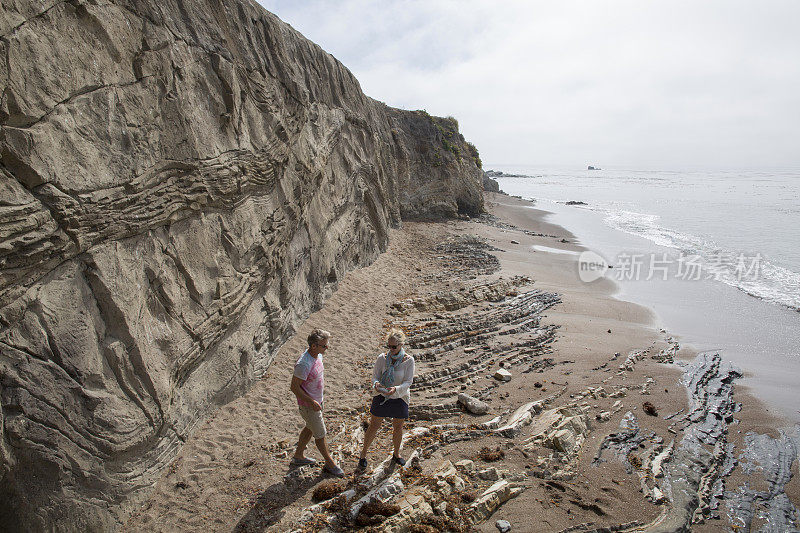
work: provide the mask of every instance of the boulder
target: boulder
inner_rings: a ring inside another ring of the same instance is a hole
[[[459,473],[455,467],[449,460],[445,460],[438,466],[434,474],[435,478],[447,481],[452,480]]]
[[[482,493],[469,507],[468,515],[473,524],[479,523],[486,519],[504,503],[522,493],[525,489],[524,487],[512,485],[507,480],[499,480]]]
[[[575,446],[575,432],[567,429],[562,429],[557,431],[551,436],[552,448],[563,453],[570,453]]]
[[[475,472],[475,466],[474,461],[467,459],[455,462],[455,466],[458,470],[468,474]]]
[[[489,412],[490,407],[487,403],[466,394],[460,393],[457,400],[468,412],[477,415],[483,415]]]
[[[508,521],[504,520],[497,520],[495,523],[496,528],[501,532],[499,533],[507,533],[512,530],[511,529],[511,525]]]
[[[388,533],[404,533],[410,530],[410,524],[420,523],[424,518],[434,513],[433,507],[426,501],[431,495],[422,491],[417,491],[401,496],[396,503],[402,508],[401,512],[391,517],[380,525],[380,531]]]
[[[498,380],[506,382],[512,380],[512,374],[507,369],[501,368],[494,373],[493,377]]]
[[[499,183],[491,177],[486,173],[484,173],[482,180],[483,191],[499,193],[500,191]]]
[[[529,432],[531,436],[527,440],[529,446],[542,445],[568,455],[573,456],[581,447],[589,430],[588,417],[584,409],[577,407],[562,407],[543,411],[539,416],[535,418]]]

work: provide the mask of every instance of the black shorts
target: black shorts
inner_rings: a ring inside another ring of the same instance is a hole
[[[380,417],[400,419],[408,419],[409,415],[409,409],[408,405],[404,400],[399,398],[393,399],[385,399],[385,397],[381,395],[377,395],[373,397],[370,409],[370,413],[375,416]]]

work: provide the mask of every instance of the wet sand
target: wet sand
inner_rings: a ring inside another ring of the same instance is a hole
[[[545,251],[549,248],[578,251],[568,231],[544,222],[541,213],[522,200],[487,193],[487,210],[496,218],[440,223],[409,223],[392,232],[389,250],[370,266],[347,274],[323,307],[305,321],[277,355],[267,375],[245,395],[222,408],[195,431],[137,513],[125,524],[125,531],[258,531],[319,530],[322,523],[352,529],[342,509],[317,510],[317,521],[306,521],[314,489],[327,480],[318,467],[289,468],[289,458],[302,424],[288,386],[293,363],[305,347],[305,337],[316,326],[333,332],[326,360],[325,416],[330,445],[347,474],[344,482],[357,491],[366,490],[365,476],[353,473],[370,395],[367,389],[372,365],[381,348],[383,331],[395,324],[409,330],[409,351],[418,359],[408,432],[421,434],[404,444],[404,456],[419,455],[418,467],[410,464],[401,476],[402,487],[393,499],[408,509],[376,526],[377,530],[462,528],[466,516],[478,531],[496,531],[495,520],[507,519],[516,531],[562,531],[583,524],[584,530],[611,526],[623,530],[658,529],[674,515],[668,494],[661,503],[652,490],[666,484],[646,469],[671,442],[679,443],[689,423],[669,414],[689,410],[686,387],[680,382],[685,368],[658,360],[691,361],[697,356],[660,328],[649,309],[613,298],[616,288],[608,279],[586,285],[578,279],[575,255]],[[743,435],[752,430],[769,431],[776,438],[783,421],[772,419],[756,401],[737,390],[735,399],[745,406],[726,427],[729,443],[742,451]],[[470,500],[496,487],[495,474],[519,494],[480,513]],[[625,418],[635,418],[640,445],[620,456],[612,442]],[[369,454],[368,476],[390,453],[390,430],[384,426]],[[459,391],[480,398],[489,405],[489,413],[479,416],[463,412],[455,403]],[[483,476],[459,470],[437,485],[435,474],[467,458]],[[729,530],[727,519],[713,520],[713,508],[696,530]],[[501,449],[505,458],[490,463],[478,457],[482,448]],[[746,477],[737,466],[727,477],[732,488]],[[797,476],[785,486],[790,499],[798,502]],[[501,365],[513,374],[507,383],[492,377]],[[530,417],[514,422],[514,412],[527,406]],[[500,424],[517,424],[503,433],[491,421],[498,416]],[[642,413],[645,401],[653,405],[658,416]],[[543,421],[556,420],[561,426],[547,426]],[[320,458],[312,445],[307,455]],[[431,513],[419,500],[431,503]]]
[[[711,279],[680,279],[675,268],[665,281],[657,274],[650,275],[645,265],[638,276],[621,261],[623,257],[644,257],[648,263],[666,253],[670,258],[675,249],[656,245],[653,241],[615,229],[607,225],[602,214],[579,206],[567,206],[556,202],[544,200],[536,203],[546,214],[546,220],[570,229],[576,236],[576,241],[621,267],[606,274],[618,285],[617,298],[647,306],[656,313],[661,324],[687,344],[701,350],[718,350],[747,373],[739,382],[738,387],[748,387],[774,411],[794,424],[800,424],[800,416],[795,399],[800,394],[795,380],[800,373],[800,314],[788,308],[758,299],[736,288]]]

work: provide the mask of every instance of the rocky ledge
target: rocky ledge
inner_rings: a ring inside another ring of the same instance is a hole
[[[482,213],[482,174],[477,151],[459,135],[456,121],[391,108],[364,95],[353,75],[340,62],[251,1],[11,0],[0,7],[0,377],[0,530],[111,530],[117,528],[198,423],[217,406],[242,393],[267,370],[276,351],[303,317],[320,306],[345,271],[371,262],[387,245],[388,229],[406,218],[444,218]]]

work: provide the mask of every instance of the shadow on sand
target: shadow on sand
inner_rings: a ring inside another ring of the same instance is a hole
[[[284,508],[304,496],[307,491],[328,476],[319,468],[315,475],[300,476],[295,483],[287,483],[286,480],[297,468],[289,468],[283,480],[270,486],[259,495],[246,515],[238,522],[233,531],[237,533],[245,533],[260,532],[280,521],[285,513]]]

